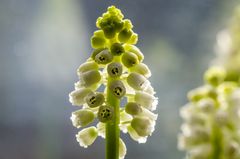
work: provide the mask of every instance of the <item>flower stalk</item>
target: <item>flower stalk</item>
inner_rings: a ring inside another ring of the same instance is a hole
[[[113,107],[114,111],[114,115],[112,121],[108,122],[106,125],[106,159],[119,159],[119,147],[120,131],[119,127],[120,119],[120,100],[112,94],[110,88],[108,88],[107,93],[107,102]],[[107,79],[110,81],[108,81],[110,84],[112,80],[115,80],[111,78]],[[109,83],[108,85],[110,85]]]

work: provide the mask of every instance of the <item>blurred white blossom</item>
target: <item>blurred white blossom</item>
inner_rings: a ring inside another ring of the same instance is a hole
[[[184,121],[184,123],[181,128],[181,134],[179,134],[178,146],[180,150],[185,150],[187,153],[187,159],[240,159],[240,84],[240,18],[240,7],[238,7],[228,29],[226,29],[218,34],[217,39],[217,44],[216,48],[217,52],[217,57],[214,61],[212,66],[205,72],[204,79],[205,83],[204,85],[189,92],[188,96],[189,102],[187,105],[181,108],[180,114]]]

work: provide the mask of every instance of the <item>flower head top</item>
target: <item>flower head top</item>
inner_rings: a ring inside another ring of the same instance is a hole
[[[146,64],[142,63],[144,57],[142,53],[134,44],[136,44],[138,39],[138,35],[132,31],[133,26],[130,20],[126,19],[123,19],[123,15],[120,10],[113,6],[108,8],[107,12],[97,19],[96,25],[100,30],[95,31],[91,39],[91,44],[94,49],[90,58],[77,69],[77,73],[79,77],[79,81],[75,85],[75,90],[69,94],[70,101],[73,105],[80,106],[80,109],[72,113],[71,119],[74,126],[78,128],[89,126],[96,120],[99,122],[96,127],[92,126],[81,130],[76,136],[80,146],[86,147],[92,144],[98,135],[106,139],[107,124],[112,123],[117,123],[117,129],[121,129],[124,133],[128,133],[132,138],[140,143],[146,142],[147,137],[153,133],[157,115],[151,112],[156,109],[158,99],[154,96],[155,92],[148,79],[152,74]],[[126,148],[124,143],[120,138],[119,143],[119,157],[123,159],[126,153]],[[114,103],[113,100],[118,101]]]
[[[237,8],[236,14],[229,28],[223,32],[222,31],[218,37],[218,56],[213,65],[205,72],[204,77],[205,84],[204,85],[189,92],[188,96],[189,102],[187,105],[182,108],[180,113],[185,123],[181,126],[182,132],[179,136],[179,148],[188,152],[187,153],[188,159],[240,159],[240,82],[240,49],[239,45],[240,33],[240,27],[239,23],[240,17],[240,8]]]

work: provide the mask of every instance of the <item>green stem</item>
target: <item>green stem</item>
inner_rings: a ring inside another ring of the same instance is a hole
[[[120,132],[119,127],[120,117],[120,113],[119,109],[120,105],[120,100],[113,95],[109,90],[109,88],[107,88],[107,103],[114,108],[114,113],[113,120],[107,123],[106,126],[106,159],[119,159],[119,140]],[[109,87],[110,83],[113,79],[112,80],[109,76],[108,81],[108,85]]]
[[[217,126],[214,122],[213,127],[213,142],[212,142],[214,150],[213,148],[213,155],[212,155],[213,157],[211,158],[216,159],[221,159],[222,157],[221,158],[222,154],[221,156],[222,152],[222,135],[221,130],[218,125]]]

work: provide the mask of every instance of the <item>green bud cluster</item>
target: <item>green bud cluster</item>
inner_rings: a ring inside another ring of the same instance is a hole
[[[124,18],[120,10],[113,6],[108,8],[107,12],[97,19],[96,25],[99,30],[95,31],[91,39],[91,43],[93,50],[90,58],[77,69],[77,73],[79,77],[79,81],[75,85],[75,90],[69,94],[70,100],[73,105],[82,106],[80,110],[73,112],[71,119],[74,126],[78,128],[88,126],[93,123],[95,119],[99,121],[97,127],[91,126],[91,129],[86,128],[79,132],[77,136],[81,146],[86,147],[95,140],[97,135],[105,138],[105,133],[106,125],[113,122],[115,116],[119,116],[120,118],[119,128],[124,132],[128,132],[131,137],[140,143],[145,142],[148,136],[150,136],[154,130],[155,122],[158,116],[151,111],[155,110],[158,103],[158,98],[154,96],[155,92],[147,78],[151,77],[151,73],[147,65],[142,62],[144,57],[140,49],[133,45],[137,43],[138,38],[137,34],[133,32],[133,26],[130,20]],[[127,99],[126,103],[119,106],[120,111],[116,111],[113,105],[110,104],[109,95],[122,103],[121,100]],[[120,157],[123,158],[126,153],[126,148],[123,141],[120,138],[119,142],[120,150]],[[92,135],[87,135],[88,130],[92,132]],[[104,88],[103,92],[99,91]],[[86,141],[87,138],[90,142]]]
[[[223,32],[220,33],[218,37],[218,56],[214,62],[215,65],[210,67],[204,74],[204,79],[205,83],[204,85],[189,92],[188,95],[189,103],[181,109],[180,114],[184,121],[184,123],[181,128],[182,132],[179,136],[179,149],[187,151],[187,159],[240,159],[240,91],[240,69],[239,65],[240,59],[240,46],[239,48],[240,27],[239,23],[240,17],[240,8],[237,8],[236,13],[229,28]]]

